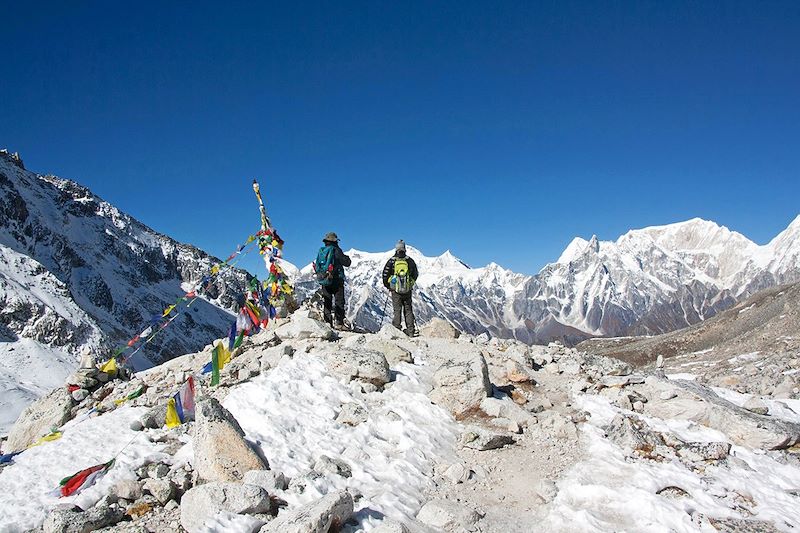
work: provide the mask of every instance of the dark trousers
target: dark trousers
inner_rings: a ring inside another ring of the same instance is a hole
[[[412,306],[412,293],[401,294],[391,291],[394,315],[392,325],[400,330],[403,314],[405,317],[406,332],[411,335],[415,330],[415,321]]]
[[[326,286],[321,286],[324,306],[324,320],[330,324],[333,324],[332,317],[332,310],[337,324],[343,324],[345,316],[345,290],[343,281]]]

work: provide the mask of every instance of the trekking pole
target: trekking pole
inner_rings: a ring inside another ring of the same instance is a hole
[[[381,319],[378,330],[380,330],[386,314],[386,309],[388,305],[389,298],[389,294],[387,291],[387,294],[383,308]]]

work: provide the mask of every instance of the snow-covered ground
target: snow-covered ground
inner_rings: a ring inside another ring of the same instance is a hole
[[[134,470],[145,463],[167,458],[160,450],[160,445],[150,442],[146,434],[129,430],[129,423],[143,414],[144,408],[123,407],[104,415],[66,424],[60,439],[31,448],[15,458],[13,463],[0,471],[0,532],[5,533],[24,531],[40,526],[49,510],[58,504],[69,503],[87,510],[104,496],[115,483],[124,479],[136,479]],[[116,462],[112,469],[92,486],[72,497],[58,498],[51,494],[62,479],[86,468],[109,461],[116,456]]]
[[[588,449],[587,458],[576,465],[559,481],[559,491],[545,522],[545,529],[551,531],[576,531],[591,532],[628,531],[662,533],[678,532],[717,531],[702,521],[696,513],[717,518],[740,518],[741,502],[754,513],[753,519],[773,522],[778,529],[789,532],[800,528],[800,509],[796,497],[786,492],[800,487],[800,468],[780,463],[763,452],[734,445],[731,449],[731,458],[724,464],[706,466],[703,472],[693,471],[677,460],[662,462],[631,458],[619,447],[605,437],[603,428],[608,425],[617,413],[635,414],[611,405],[607,399],[596,395],[578,395],[577,406],[590,414],[589,422],[583,426],[582,437]],[[731,442],[723,433],[683,420],[663,420],[637,415],[645,419],[653,429],[672,433],[688,442]],[[666,497],[658,492],[669,487],[677,487],[688,493],[683,497]],[[777,417],[797,421],[798,415],[790,410],[785,417],[776,412]],[[731,391],[716,389],[720,395],[730,399],[738,394]]]
[[[328,374],[321,356],[312,352],[309,356],[283,360],[273,371],[236,388],[223,404],[235,416],[250,440],[259,446],[273,468],[293,478],[309,471],[321,455],[345,460],[352,470],[352,477],[331,476],[310,481],[304,493],[284,492],[279,494],[291,507],[307,503],[334,490],[346,488],[363,496],[356,505],[357,530],[368,530],[379,522],[382,515],[405,521],[413,518],[424,501],[423,491],[430,486],[434,464],[453,460],[458,429],[454,420],[442,409],[432,404],[426,395],[430,378],[430,368],[417,364],[400,363],[397,367],[397,380],[384,392],[367,394],[341,383]],[[367,421],[353,427],[334,421],[339,406],[350,402],[371,405]]]

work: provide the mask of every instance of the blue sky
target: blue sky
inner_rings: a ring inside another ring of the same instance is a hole
[[[29,169],[74,179],[156,229],[224,257],[259,224],[250,179],[260,178],[271,217],[287,242],[286,257],[299,264],[310,261],[324,232],[336,229],[345,248],[388,250],[400,236],[432,256],[449,249],[474,266],[492,261],[531,274],[556,257],[575,235],[613,239],[629,229],[699,217],[715,220],[763,244],[800,214],[800,2],[376,2],[306,3],[139,3],[129,8],[109,2],[0,2],[8,17],[0,36],[0,146],[20,151]]]

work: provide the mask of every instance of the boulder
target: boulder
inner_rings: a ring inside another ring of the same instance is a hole
[[[74,401],[79,403],[86,399],[89,395],[89,391],[86,389],[75,389],[71,394]]]
[[[392,520],[388,518],[384,518],[380,524],[375,528],[370,530],[371,533],[409,533],[409,530],[402,523]]]
[[[427,337],[451,339],[459,338],[460,332],[448,322],[446,320],[439,318],[433,318],[419,329],[421,335]]]
[[[640,384],[645,382],[644,376],[638,375],[630,375],[622,376],[606,375],[600,381],[600,385],[607,387],[622,387],[633,384]]]
[[[250,514],[267,513],[272,509],[269,494],[262,488],[254,485],[233,483],[212,482],[196,486],[186,492],[181,499],[180,512],[181,525],[190,533],[204,531],[206,521],[222,511],[238,514]]]
[[[327,533],[331,531],[338,531],[345,522],[353,515],[353,499],[349,492],[344,490],[328,494],[322,498],[293,510],[279,513],[276,519],[263,526],[259,533]]]
[[[522,427],[528,427],[537,423],[536,417],[512,401],[506,400],[501,400],[491,397],[482,399],[480,406],[481,410],[488,416],[498,418],[504,418],[512,421]]]
[[[428,502],[421,508],[416,517],[419,521],[429,526],[440,529],[448,533],[460,533],[464,531],[474,531],[476,523],[481,519],[481,515],[474,510],[452,500],[436,499]]]
[[[269,493],[272,494],[278,491],[286,490],[287,486],[287,481],[282,473],[271,470],[254,470],[246,472],[243,479],[244,483],[261,487]]]
[[[645,404],[645,414],[666,419],[671,418],[689,420],[722,432],[735,444],[753,448],[770,450],[788,448],[800,442],[800,424],[785,421],[751,412],[718,396],[710,389],[696,382],[681,380],[653,380],[652,386],[662,389],[672,390],[678,396],[668,401],[651,401]]]
[[[678,456],[693,462],[718,461],[727,458],[729,454],[731,446],[729,443],[721,442],[693,442],[683,444],[678,447],[676,451]]]
[[[313,468],[316,472],[327,475],[334,474],[346,478],[352,477],[352,470],[349,464],[342,460],[337,458],[332,458],[322,454],[315,463]]]
[[[111,493],[114,497],[131,501],[134,501],[142,497],[143,493],[142,486],[139,481],[131,479],[118,481],[111,489]]]
[[[328,357],[326,361],[329,372],[337,377],[348,381],[355,380],[371,384],[380,389],[391,380],[388,362],[383,354],[375,351],[356,349],[340,349]]]
[[[73,399],[66,387],[58,387],[46,395],[40,398],[24,409],[11,429],[3,449],[7,452],[24,450],[43,435],[48,434],[53,427],[59,427],[71,418],[71,411],[73,404]]]
[[[108,505],[100,504],[84,512],[76,508],[70,509],[56,509],[50,512],[42,525],[43,533],[85,533],[117,524],[124,517],[124,510],[116,505]]]
[[[414,361],[410,351],[389,340],[381,339],[373,339],[366,343],[366,349],[376,351],[382,353],[390,365],[396,365],[403,362],[408,363],[413,363]]]
[[[249,470],[265,470],[269,468],[265,460],[253,450],[244,438],[244,433],[235,418],[214,397],[197,403],[193,445],[195,459],[194,466],[200,478],[209,481],[240,481]]]
[[[386,323],[388,324],[383,325],[377,335],[378,337],[387,339],[392,340],[408,338],[408,336],[401,330],[395,327],[390,323]]]
[[[310,317],[307,310],[298,310],[293,314],[288,322],[280,326],[275,330],[275,334],[281,339],[289,338],[298,340],[307,339],[313,339],[332,340],[336,338],[336,333],[331,327],[324,323]]]
[[[532,379],[523,365],[516,361],[512,360],[508,360],[506,363],[506,378],[512,383],[524,383],[531,382]]]
[[[449,411],[458,419],[462,418],[480,408],[481,402],[491,395],[491,384],[489,380],[487,364],[483,356],[479,354],[469,358],[460,360],[448,360],[437,369],[433,377],[434,386],[429,395],[432,401]]]
[[[649,427],[646,423],[638,418],[634,417],[617,414],[605,429],[606,435],[609,439],[624,449],[641,453],[647,455],[651,454],[657,447],[663,444],[662,439],[654,432]]]

